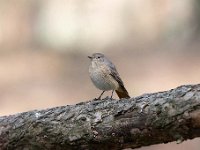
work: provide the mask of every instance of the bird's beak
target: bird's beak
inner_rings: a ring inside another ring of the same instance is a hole
[[[92,59],[92,57],[90,56],[87,57],[90,59]]]

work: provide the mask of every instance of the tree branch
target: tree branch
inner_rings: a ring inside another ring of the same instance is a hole
[[[165,143],[173,141],[177,141],[180,142],[184,140],[200,137],[200,84],[198,85],[184,85],[172,90],[150,94],[145,94],[134,99],[123,99],[118,101],[107,98],[102,100],[83,102],[75,105],[58,107],[39,111],[38,110],[26,112],[14,115],[0,117],[0,149],[13,150],[13,149],[17,150],[26,149],[30,150],[37,149],[50,149],[54,150],[75,149],[101,149],[103,150],[112,149],[135,148],[160,143]],[[140,112],[142,106],[144,112]]]

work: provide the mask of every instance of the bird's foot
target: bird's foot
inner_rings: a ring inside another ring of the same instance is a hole
[[[95,101],[101,100],[101,97],[97,97],[99,98],[94,98],[94,102]]]

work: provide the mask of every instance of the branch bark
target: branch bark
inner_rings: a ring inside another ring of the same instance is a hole
[[[176,141],[180,142],[184,140],[200,137],[200,84],[196,85],[184,85],[168,91],[149,94],[145,94],[134,99],[123,99],[118,101],[107,98],[101,100],[84,102],[74,105],[58,107],[44,110],[36,110],[13,115],[0,117],[0,149],[5,150],[22,150],[46,149],[50,150],[81,149],[101,149],[103,150],[112,149],[135,148],[155,144]],[[144,112],[140,112],[142,106]]]

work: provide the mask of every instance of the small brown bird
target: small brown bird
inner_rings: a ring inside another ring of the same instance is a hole
[[[89,59],[90,57],[91,63],[89,67],[89,71],[90,77],[94,85],[99,89],[103,91],[99,97],[97,98],[100,99],[101,99],[101,97],[105,91],[113,90],[112,91],[112,93],[111,98],[112,98],[114,90],[115,90],[119,98],[130,98],[130,97],[125,87],[124,86],[123,82],[120,77],[118,73],[114,64],[106,57],[103,54],[99,53],[95,53],[91,56],[88,56]]]

